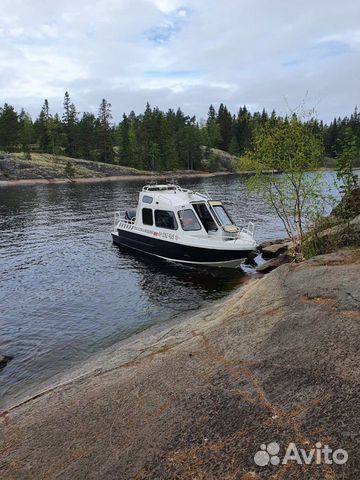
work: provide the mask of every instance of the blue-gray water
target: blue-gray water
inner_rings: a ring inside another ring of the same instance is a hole
[[[246,275],[240,271],[200,271],[196,269],[168,263],[122,250],[112,244],[111,235],[114,211],[125,206],[136,205],[138,193],[143,183],[128,182],[79,185],[53,185],[0,188],[0,354],[12,355],[14,359],[0,372],[0,400],[15,401],[29,388],[75,365],[98,351],[156,323],[164,322],[204,306],[206,302],[220,298],[245,280]],[[202,191],[207,190],[214,198],[223,199],[234,219],[240,225],[245,225],[250,219],[256,223],[256,240],[282,237],[284,233],[282,226],[262,201],[246,192],[243,178],[235,175],[182,182],[184,186]]]

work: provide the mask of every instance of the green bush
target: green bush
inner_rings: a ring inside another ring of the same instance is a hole
[[[74,178],[76,170],[75,169],[74,165],[68,160],[66,163],[64,170],[64,173],[67,178]]]

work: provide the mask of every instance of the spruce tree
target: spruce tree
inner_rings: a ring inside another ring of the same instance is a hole
[[[18,116],[12,105],[5,103],[3,108],[0,111],[0,149],[7,151],[13,151],[17,145],[18,139],[18,133],[19,129]]]
[[[239,147],[239,154],[242,155],[246,152],[245,151],[252,147],[253,141],[253,136],[254,132],[253,132],[251,116],[246,107],[247,106],[243,106],[243,107],[239,109],[238,115],[236,120],[236,124],[237,140]]]
[[[63,105],[64,107],[64,111],[62,117],[63,126],[64,134],[64,145],[65,154],[71,157],[76,157],[77,155],[76,135],[77,131],[78,115],[75,105],[71,102],[70,97],[68,92],[66,90],[64,97]]]
[[[217,118],[217,122],[219,126],[221,138],[221,142],[218,147],[223,150],[228,151],[231,139],[233,123],[231,114],[228,110],[226,106],[221,103],[218,112]]]
[[[206,124],[207,136],[207,141],[206,146],[208,149],[213,148],[220,148],[223,143],[223,140],[221,136],[219,124],[218,125],[216,115],[215,108],[211,104],[208,111],[208,116]]]
[[[24,109],[22,109],[19,116],[19,140],[21,147],[23,154],[24,152],[25,159],[30,160],[31,158],[31,151],[30,146],[33,141],[34,135],[34,129],[32,120],[30,114],[26,113]]]
[[[122,165],[131,166],[133,165],[133,161],[131,149],[130,134],[130,123],[128,117],[124,112],[123,119],[119,127],[119,163]]]
[[[40,152],[48,153],[52,151],[52,147],[50,127],[50,121],[49,104],[47,99],[45,98],[43,106],[41,110],[38,118],[36,122],[36,128],[38,136],[38,140]]]
[[[95,160],[96,140],[96,120],[94,114],[86,112],[84,112],[80,120],[77,125],[77,152],[79,157],[89,160]]]
[[[113,139],[110,121],[112,120],[111,105],[106,99],[102,99],[99,108],[97,121],[98,143],[99,157],[100,161],[107,162],[112,162],[114,158]]]

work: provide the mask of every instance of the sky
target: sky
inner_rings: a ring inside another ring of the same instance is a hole
[[[217,107],[222,102],[234,113],[244,104],[253,112],[264,108],[286,114],[305,103],[305,109],[315,109],[319,118],[329,123],[334,116],[350,115],[360,102],[360,70],[359,66],[360,36],[360,2],[356,0],[304,0],[295,2],[282,0],[61,0],[0,0],[0,104],[7,102],[18,108],[22,107],[36,118],[45,98],[49,99],[50,111],[61,113],[64,92],[68,91],[79,112],[88,111],[96,113],[102,97],[112,104],[113,122],[119,122],[123,112],[143,112],[147,101],[164,110],[181,108],[186,114],[196,115],[199,120],[206,118],[209,105]]]

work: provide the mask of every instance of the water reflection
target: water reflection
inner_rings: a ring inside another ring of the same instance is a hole
[[[12,355],[14,359],[0,373],[0,401],[19,398],[31,385],[35,385],[87,358],[95,352],[154,324],[180,317],[186,312],[193,311],[225,295],[248,278],[243,272],[234,270],[206,270],[166,262],[113,246],[110,234],[113,222],[113,212],[125,206],[136,205],[141,182],[72,185],[60,185],[0,188],[0,354]],[[283,234],[283,227],[257,197],[247,194],[244,177],[233,176],[190,180],[181,183],[186,187],[201,191],[207,191],[215,198],[222,198],[237,224],[244,225],[250,220],[255,222],[257,240],[276,238]]]
[[[247,274],[240,269],[225,269],[198,267],[182,264],[177,264],[138,252],[134,253],[131,249],[116,246],[121,261],[126,257],[130,259],[141,274],[139,281],[139,286],[152,303],[166,307],[176,311],[182,312],[199,308],[202,304],[204,299],[214,299],[219,298],[236,287],[244,283],[249,279]],[[169,285],[176,285],[177,292],[175,298],[173,291],[169,290]]]

